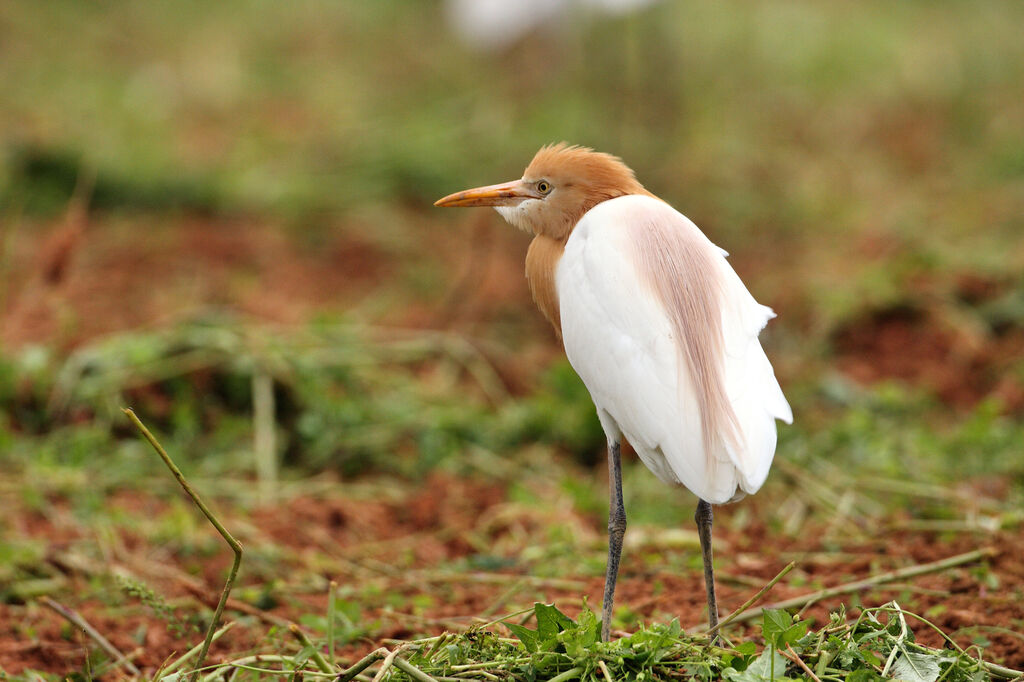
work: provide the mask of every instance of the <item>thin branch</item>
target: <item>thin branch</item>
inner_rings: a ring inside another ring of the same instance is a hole
[[[787,651],[780,651],[781,654],[798,665],[814,682],[822,682],[792,648],[791,644],[787,643],[786,647]]]
[[[241,544],[231,535],[190,486],[180,470],[157,440],[130,408],[122,408],[123,412],[136,426],[168,467],[181,486],[226,542],[234,553],[234,559],[197,660],[196,669],[191,678],[194,682],[199,676],[198,670],[204,664],[215,633],[239,569],[243,552]]]
[[[756,602],[796,566],[796,561],[791,561],[788,565],[783,568],[773,579],[766,584],[752,597],[737,609],[731,613],[714,627],[707,630],[708,634],[711,634],[738,618],[747,609]]]
[[[731,618],[733,622],[742,622],[757,618],[766,608],[777,609],[789,609],[837,596],[857,592],[867,588],[904,579],[941,571],[953,567],[974,562],[998,554],[994,548],[988,547],[933,562],[906,567],[898,570],[880,574],[849,583],[820,590],[815,592],[774,603],[768,606],[748,609]]]
[[[82,631],[92,639],[107,653],[113,657],[115,666],[122,665],[134,675],[140,675],[139,669],[107,639],[87,622],[83,617],[74,610],[59,603],[47,596],[43,596],[40,601],[45,605],[67,620]]]

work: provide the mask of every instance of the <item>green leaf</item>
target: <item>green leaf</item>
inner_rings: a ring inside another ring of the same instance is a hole
[[[800,639],[807,633],[809,626],[809,621],[798,621],[787,628],[782,632],[778,641],[779,646],[783,646],[794,643]]]
[[[736,652],[746,657],[756,654],[756,644],[752,641],[748,641],[738,644],[735,648]]]
[[[866,648],[860,649],[860,655],[863,660],[867,663],[871,665],[878,666],[882,664],[882,660],[872,651]]]
[[[723,677],[731,682],[772,682],[776,680],[786,680],[785,673],[788,660],[772,648],[768,646],[757,659],[750,663],[745,670],[739,671],[730,668],[723,671]],[[774,669],[774,678],[772,674]]]
[[[779,638],[793,623],[792,617],[786,611],[775,609],[766,609],[763,613],[763,621],[762,630],[763,636],[767,642],[776,645],[779,643]]]
[[[941,673],[939,661],[935,656],[926,654],[907,651],[903,651],[893,664],[891,671],[892,677],[907,682],[935,682]]]
[[[293,656],[293,660],[297,666],[303,665],[313,654],[315,650],[312,646],[304,646],[299,653]]]
[[[860,668],[849,673],[846,677],[846,682],[874,682],[882,679],[878,673],[869,668]]]
[[[529,653],[535,653],[539,650],[538,643],[538,633],[523,626],[511,623],[503,623],[523,644],[526,649]]]
[[[539,642],[548,642],[556,639],[559,632],[575,625],[573,621],[563,614],[553,605],[547,605],[540,603],[535,603],[535,612],[537,623],[537,636]]]

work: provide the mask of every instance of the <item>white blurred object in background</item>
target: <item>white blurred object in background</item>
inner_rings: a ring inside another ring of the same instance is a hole
[[[448,20],[462,40],[475,49],[496,50],[506,47],[538,27],[560,23],[572,12],[602,13],[617,15],[637,10],[653,4],[656,0],[447,0],[446,9]]]

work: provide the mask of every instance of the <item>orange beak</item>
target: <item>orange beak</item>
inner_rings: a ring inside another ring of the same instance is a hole
[[[543,197],[530,182],[530,185],[522,180],[514,181],[470,189],[454,193],[436,201],[434,205],[440,207],[510,206],[514,206],[526,199],[538,199]]]

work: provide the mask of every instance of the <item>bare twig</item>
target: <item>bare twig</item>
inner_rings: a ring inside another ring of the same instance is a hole
[[[265,503],[269,502],[278,478],[278,468],[275,437],[275,410],[274,383],[272,376],[262,369],[257,369],[252,377],[253,427],[253,445],[260,500]]]
[[[57,613],[94,640],[104,651],[113,657],[115,666],[122,665],[134,675],[140,675],[139,669],[107,639],[87,622],[83,617],[74,610],[59,603],[47,596],[43,596],[40,602]]]
[[[792,648],[791,644],[787,643],[786,647],[787,651],[780,651],[781,654],[798,665],[814,682],[822,682]]]
[[[482,620],[490,617],[515,595],[525,587],[525,582],[520,580],[513,583],[505,590],[484,609],[479,614]]]
[[[773,579],[766,584],[752,597],[746,602],[722,620],[714,627],[707,630],[708,634],[711,634],[733,621],[738,619],[741,614],[753,604],[757,601],[795,567],[796,561],[791,561],[788,565],[783,568]]]
[[[970,563],[995,555],[997,551],[993,548],[988,547],[933,562],[911,566],[837,586],[823,589],[809,594],[778,602],[765,607],[758,607],[746,610],[731,618],[735,622],[747,621],[758,617],[766,608],[779,609],[786,609],[803,606],[807,604],[840,595],[854,593],[869,587],[936,572],[957,566]]]
[[[204,663],[237,574],[243,553],[242,545],[231,535],[190,486],[180,470],[157,440],[130,408],[122,408],[123,412],[136,426],[168,467],[179,483],[195,504],[225,540],[234,553],[234,560],[223,589],[197,660],[196,669],[191,678],[194,682],[198,677],[198,670]]]

